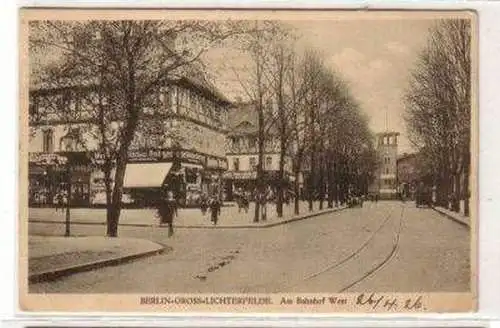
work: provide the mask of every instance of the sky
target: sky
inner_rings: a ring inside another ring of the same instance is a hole
[[[429,29],[436,21],[428,17],[411,17],[399,14],[399,17],[379,17],[372,14],[371,18],[360,19],[358,15],[342,20],[338,14],[336,19],[320,19],[316,15],[314,20],[301,18],[286,21],[294,30],[299,37],[298,49],[310,48],[319,50],[324,57],[326,65],[341,74],[349,84],[353,95],[369,118],[369,125],[374,133],[390,130],[400,132],[399,145],[399,153],[412,151],[405,129],[403,116],[404,108],[402,99],[410,72],[415,63],[419,52],[425,45]],[[242,53],[224,47],[209,50],[204,57],[211,79],[224,95],[233,100],[237,97],[247,98],[241,83],[245,70],[245,60]],[[43,60],[47,62],[47,57],[44,53]]]
[[[425,46],[429,29],[435,21],[428,19],[380,19],[378,20],[328,20],[288,21],[300,36],[299,47],[307,47],[319,50],[323,54],[326,65],[340,73],[349,84],[354,95],[369,118],[371,128],[374,133],[390,130],[400,132],[399,153],[412,151],[405,129],[403,116],[404,108],[402,99],[412,67],[413,68],[419,52]],[[243,94],[240,81],[242,73],[240,68],[236,69],[240,78],[236,78],[235,69],[226,69],[238,55],[215,49],[209,58],[215,68],[219,61],[225,70],[218,70],[214,82],[228,97]]]

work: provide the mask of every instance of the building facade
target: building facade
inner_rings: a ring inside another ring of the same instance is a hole
[[[377,140],[377,145],[378,165],[376,174],[373,182],[369,189],[370,193],[376,193],[383,199],[389,199],[396,198],[398,192],[397,169],[398,141],[399,132],[385,132],[376,134]]]
[[[229,115],[229,131],[227,137],[226,156],[228,163],[228,170],[224,175],[226,189],[227,199],[231,200],[235,192],[239,190],[247,192],[253,193],[256,187],[257,177],[257,169],[259,157],[258,152],[258,124],[257,113],[252,103],[244,103],[232,108]],[[265,137],[263,162],[264,178],[266,184],[274,188],[279,179],[280,145],[278,137],[271,127]],[[292,160],[288,153],[285,157],[284,174],[285,183],[293,179],[292,170]]]
[[[409,154],[405,153],[397,159],[397,169],[398,189],[401,194],[406,198],[414,199],[414,195],[417,185],[419,177],[417,170],[416,162],[417,158],[417,154]]]
[[[228,109],[231,103],[209,83],[198,78],[183,77],[166,83],[151,94],[152,105],[145,109],[130,148],[124,181],[124,202],[142,205],[163,187],[171,188],[182,204],[189,205],[196,202],[202,192],[221,192],[222,173],[227,170],[225,143]],[[100,135],[95,120],[96,95],[92,95],[92,88],[78,85],[57,88],[37,87],[30,90],[30,136],[29,145],[30,205],[49,205],[54,203],[56,195],[66,189],[68,166],[71,178],[71,203],[79,206],[104,205],[106,201],[104,179],[104,174],[95,163],[104,155],[99,145]],[[118,119],[110,123],[109,133],[116,131],[123,122]],[[58,155],[68,159],[67,164],[60,165],[52,159]],[[63,118],[59,113],[69,113]]]

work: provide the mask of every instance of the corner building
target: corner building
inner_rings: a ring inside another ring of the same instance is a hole
[[[222,193],[222,173],[227,170],[225,139],[229,102],[216,88],[203,78],[199,71],[180,78],[171,80],[150,95],[153,105],[144,109],[144,116],[140,123],[129,151],[129,159],[125,173],[123,202],[137,206],[147,206],[157,195],[161,187],[166,187],[174,191],[180,203],[185,206],[196,205],[202,192],[212,193]],[[75,206],[103,206],[106,202],[103,172],[93,165],[91,158],[99,158],[98,143],[97,125],[93,124],[92,107],[92,85],[71,85],[55,88],[39,85],[30,89],[29,186],[29,206],[49,206],[55,204],[55,195],[65,190],[69,178],[64,175],[69,166],[71,183],[71,204]],[[69,159],[63,168],[50,158],[60,156]],[[71,113],[69,117],[60,118],[60,112]],[[121,122],[117,120],[113,125],[118,126]],[[85,97],[77,96],[84,91]]]

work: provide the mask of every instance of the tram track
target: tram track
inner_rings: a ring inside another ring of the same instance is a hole
[[[382,229],[389,223],[395,209],[391,209],[390,213],[387,213],[382,222],[369,236],[362,244],[348,255],[339,260],[328,265],[320,270],[310,274],[292,284],[289,284],[282,286],[278,292],[295,287],[305,282],[311,281],[320,276],[329,272],[331,272],[354,259],[359,255],[371,244]],[[357,279],[360,281],[356,281],[342,288],[342,291],[352,287],[380,269],[384,265],[382,264],[377,266],[375,270],[371,269],[363,275],[362,279]],[[398,247],[393,246],[388,256],[384,259],[383,263],[387,263],[396,253]],[[402,215],[404,208],[402,210],[400,217],[400,221],[395,243],[399,245],[399,237],[401,230]]]
[[[397,231],[394,240],[391,250],[387,256],[378,264],[367,271],[360,277],[350,283],[339,290],[339,293],[342,293],[355,286],[372,276],[385,267],[396,255],[399,248],[402,227],[404,208],[402,205],[401,209],[401,213],[399,217],[399,223]]]

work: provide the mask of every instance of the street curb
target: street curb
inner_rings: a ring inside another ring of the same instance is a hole
[[[451,220],[456,222],[470,229],[470,225],[469,223],[457,218],[452,215],[451,215],[437,207],[432,206],[432,209]]]
[[[159,245],[156,249],[145,252],[140,252],[123,256],[118,256],[113,258],[89,262],[60,268],[42,272],[30,274],[28,277],[28,281],[33,284],[50,281],[77,273],[79,273],[93,270],[108,266],[118,265],[135,260],[160,254],[171,250],[171,248],[157,243]]]
[[[343,208],[338,208],[323,210],[319,212],[310,213],[304,214],[281,221],[263,224],[254,224],[231,226],[226,226],[222,225],[220,226],[212,225],[208,226],[204,225],[194,225],[174,226],[174,228],[199,229],[251,229],[268,228],[286,224],[310,218],[324,214],[327,214],[339,211],[348,207]],[[167,225],[162,225],[159,227],[164,227]]]
[[[281,221],[263,224],[250,224],[229,226],[219,225],[174,225],[174,228],[179,229],[251,229],[268,228],[286,224],[311,218],[317,216],[331,213],[347,209],[347,207],[342,207],[338,208],[328,209],[312,213],[303,214]],[[127,223],[120,223],[119,226],[144,227],[149,227],[164,228],[169,226],[165,224],[158,225],[154,224]],[[64,224],[64,221],[47,220],[30,219],[28,223]],[[107,223],[101,222],[87,222],[75,221],[70,223],[73,225],[104,225]]]

